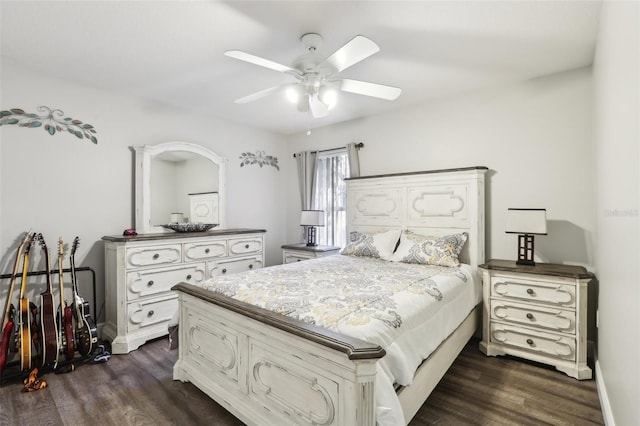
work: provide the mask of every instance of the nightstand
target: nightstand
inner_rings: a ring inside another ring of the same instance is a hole
[[[315,246],[308,246],[304,243],[299,244],[294,244],[282,245],[283,253],[283,263],[291,263],[299,261],[322,257],[338,254],[340,247],[332,246],[325,246],[321,245]]]
[[[566,265],[538,263],[534,266],[517,265],[515,261],[491,260],[479,266],[483,284],[483,339],[478,348],[488,356],[511,355],[550,365],[572,377],[580,380],[592,378],[592,371],[587,365],[587,302],[588,284],[595,277],[583,267]]]

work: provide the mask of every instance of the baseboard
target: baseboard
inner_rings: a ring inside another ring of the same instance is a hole
[[[595,364],[595,376],[596,384],[602,412],[604,420],[606,426],[615,426],[615,422],[613,416],[610,403],[608,396],[600,367],[599,361],[597,358],[597,353],[596,351]]]

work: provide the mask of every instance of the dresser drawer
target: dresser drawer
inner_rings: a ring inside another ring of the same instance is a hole
[[[499,344],[540,354],[541,355],[553,357],[559,359],[575,361],[576,339],[556,334],[543,332],[522,327],[512,327],[503,324],[492,322],[490,331],[491,341]]]
[[[199,263],[187,264],[161,268],[145,269],[127,273],[127,300],[132,301],[143,297],[156,295],[170,290],[172,286],[180,282],[185,282],[193,284],[198,284],[205,279],[205,262]]]
[[[231,260],[218,262],[209,264],[209,273],[211,277],[225,275],[262,268],[262,261],[261,257],[252,257],[250,258],[235,259]]]
[[[262,251],[262,247],[263,243],[261,238],[249,238],[245,239],[230,240],[228,241],[229,247],[229,255],[240,255],[244,254],[257,253]]]
[[[496,320],[533,327],[538,327],[554,331],[573,334],[575,331],[576,315],[574,311],[565,310],[556,308],[536,305],[521,304],[509,301],[491,299],[491,318]]]
[[[160,300],[157,299],[143,302],[136,302],[128,304],[127,309],[128,327],[128,332],[130,332],[144,328],[154,326],[164,322],[168,322],[174,315],[178,308],[178,303],[177,294],[171,298]]]
[[[174,244],[170,245],[166,245],[147,247],[128,248],[126,251],[126,258],[127,268],[136,268],[140,267],[160,265],[180,263],[182,258],[181,251],[181,244]]]
[[[534,303],[543,303],[566,307],[575,307],[575,286],[570,284],[555,283],[500,276],[491,277],[491,295],[497,297],[501,297],[528,301]]]
[[[223,240],[221,241],[213,241],[202,243],[189,243],[184,245],[184,249],[185,261],[212,259],[227,256],[227,242]]]

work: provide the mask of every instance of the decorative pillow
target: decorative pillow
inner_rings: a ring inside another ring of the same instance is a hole
[[[438,237],[416,234],[409,230],[405,230],[401,235],[399,246],[393,255],[390,261],[455,267],[460,265],[458,257],[467,239],[468,234],[464,233],[449,235]]]
[[[384,232],[374,233],[351,232],[349,236],[349,241],[345,247],[340,251],[341,255],[358,256],[380,258],[386,260],[390,259],[397,245],[400,234],[400,229],[395,229]]]

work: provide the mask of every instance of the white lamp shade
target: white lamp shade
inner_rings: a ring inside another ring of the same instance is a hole
[[[546,209],[531,209],[509,208],[507,213],[506,228],[506,233],[547,235],[546,213]]]
[[[300,224],[303,226],[324,226],[324,211],[320,210],[301,210],[301,217]]]

